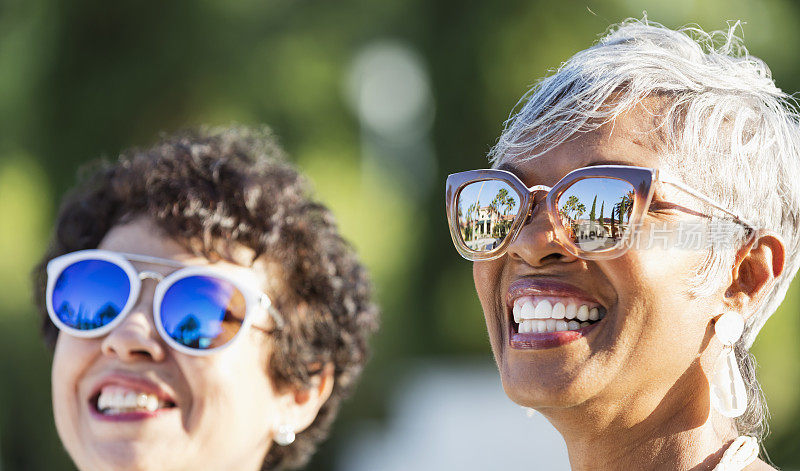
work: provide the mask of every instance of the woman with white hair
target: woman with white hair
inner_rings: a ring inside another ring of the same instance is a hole
[[[733,31],[707,33],[694,27],[675,31],[645,20],[628,20],[615,27],[594,46],[576,54],[526,95],[491,153],[492,169],[456,173],[447,178],[447,213],[454,244],[463,257],[473,262],[473,276],[504,388],[511,400],[542,413],[565,437],[572,470],[686,469],[746,470],[773,469],[757,458],[767,413],[749,350],[761,327],[780,304],[798,268],[800,197],[800,130],[794,102],[774,84],[766,64],[749,54]]]

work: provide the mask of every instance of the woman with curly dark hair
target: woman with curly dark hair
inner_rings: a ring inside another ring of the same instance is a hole
[[[377,313],[367,275],[348,244],[340,237],[330,211],[310,197],[305,180],[283,158],[268,131],[237,128],[197,130],[167,137],[148,149],[125,151],[116,162],[98,164],[62,203],[50,246],[34,276],[44,338],[54,350],[52,377],[53,408],[58,433],[73,461],[82,471],[116,469],[176,470],[180,469],[243,470],[294,468],[305,464],[326,433],[342,399],[349,393],[367,358],[367,336],[377,328]]]

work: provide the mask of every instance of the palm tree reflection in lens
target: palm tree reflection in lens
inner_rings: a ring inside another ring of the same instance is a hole
[[[631,184],[623,180],[611,178],[587,178],[578,181],[569,187],[560,195],[557,203],[559,216],[565,232],[570,241],[582,250],[587,251],[605,250],[616,246],[626,233],[633,207],[635,192]],[[612,209],[609,217],[603,216],[607,205]],[[583,217],[588,205],[592,205],[587,218]],[[600,206],[599,217],[597,217],[598,201]]]
[[[585,252],[603,251],[616,247],[627,233],[635,199],[635,190],[631,183],[623,179],[603,176],[596,177],[592,176],[575,181],[558,195],[555,205],[557,214],[566,236],[566,240]],[[508,235],[516,219],[522,216],[516,190],[505,180],[490,178],[468,183],[460,191],[457,197],[458,234],[465,245],[472,251],[485,253],[497,248]]]
[[[509,184],[500,180],[484,180],[466,185],[461,191],[458,198],[457,209],[459,232],[463,241],[471,250],[484,252],[494,249],[507,235],[519,209],[519,204],[513,195],[514,191]],[[483,196],[485,203],[481,201]]]
[[[219,347],[232,339],[240,329],[245,315],[246,303],[241,292],[227,281],[206,276],[191,276],[178,281],[168,289],[161,304],[162,321],[166,330],[173,339],[188,347],[202,350]]]

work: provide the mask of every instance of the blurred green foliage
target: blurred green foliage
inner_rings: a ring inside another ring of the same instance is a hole
[[[89,160],[152,141],[158,133],[196,124],[268,123],[297,163],[314,180],[319,194],[336,211],[344,233],[356,245],[374,275],[384,312],[383,328],[375,342],[375,354],[354,401],[349,402],[331,440],[322,447],[309,469],[326,470],[353,419],[381,419],[401,362],[409,357],[490,354],[480,310],[472,286],[470,266],[452,250],[443,213],[443,181],[449,172],[485,166],[484,154],[493,144],[509,111],[532,83],[574,53],[590,45],[612,23],[648,10],[648,17],[674,27],[694,22],[707,29],[727,28],[727,20],[744,19],[745,39],[752,53],[766,59],[782,89],[800,90],[800,64],[794,59],[800,44],[800,10],[789,0],[676,0],[668,3],[633,0],[465,2],[449,0],[319,1],[303,0],[108,1],[0,0],[0,292],[0,468],[7,470],[72,469],[53,429],[49,398],[49,355],[37,337],[38,321],[30,302],[28,273],[44,248],[58,200],[73,182],[77,167]],[[345,91],[349,68],[362,48],[389,39],[420,55],[431,84],[435,118],[428,137],[435,156],[431,188],[396,182],[391,171],[364,164],[366,151],[363,123],[348,105]],[[800,361],[798,290],[796,286],[754,346],[772,413],[772,434],[766,444],[776,465],[800,468]]]

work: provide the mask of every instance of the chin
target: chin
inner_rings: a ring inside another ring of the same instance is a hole
[[[522,406],[536,409],[555,408],[568,408],[582,404],[593,396],[590,385],[584,383],[578,378],[563,371],[544,373],[529,364],[522,365],[513,363],[501,366],[500,371],[502,385],[507,396],[514,402]]]
[[[83,441],[79,444],[80,450],[68,450],[78,468],[82,471],[97,471],[104,470],[127,471],[151,471],[175,469],[168,464],[174,456],[165,457],[162,451],[156,449],[152,446],[137,440],[129,440],[120,442],[104,443],[93,443],[89,444]],[[89,450],[85,447],[89,445]]]
[[[161,469],[165,463],[150,459],[134,446],[128,446],[121,444],[116,446],[107,446],[97,451],[98,461],[102,463],[104,469],[112,469],[122,471],[136,471],[148,469],[154,470]]]

